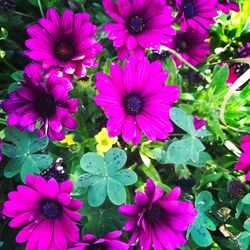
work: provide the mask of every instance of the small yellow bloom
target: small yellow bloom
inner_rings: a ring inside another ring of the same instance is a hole
[[[68,134],[64,137],[66,138],[60,141],[61,143],[69,145],[69,146],[72,145],[76,144],[74,140],[75,135],[73,134]]]
[[[95,138],[98,143],[96,146],[97,152],[102,153],[104,153],[108,151],[112,148],[112,144],[113,145],[117,142],[118,138],[119,137],[110,138],[108,135],[108,130],[106,128],[102,128],[101,132],[98,133],[95,137]]]

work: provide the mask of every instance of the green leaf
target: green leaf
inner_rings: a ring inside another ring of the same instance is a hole
[[[141,168],[142,170],[146,176],[150,178],[154,181],[157,182],[161,182],[161,180],[160,176],[158,172],[152,164],[148,166],[144,165],[143,163],[141,166]]]
[[[205,149],[204,145],[200,142],[200,140],[194,137],[189,136],[182,139],[178,141],[171,143],[167,150],[167,156],[170,162],[171,162],[178,165],[178,164],[182,164],[186,162],[190,159],[194,162],[198,161],[200,152],[204,150]]]
[[[245,205],[240,201],[239,201],[236,207],[236,210],[235,219],[238,219],[240,216],[242,212]]]
[[[46,148],[49,142],[49,139],[46,137],[39,138],[35,133],[31,134],[30,135],[29,152],[32,153],[34,153],[40,151],[45,148]]]
[[[248,231],[250,232],[250,218],[248,218],[244,223],[243,227]]]
[[[11,74],[11,78],[17,82],[24,81],[23,75],[24,73],[24,71],[17,71]]]
[[[108,196],[112,203],[116,205],[120,205],[126,201],[126,191],[123,185],[119,182],[113,179],[108,179],[107,184],[107,190]]]
[[[189,165],[199,168],[201,168],[205,166],[207,161],[212,160],[211,156],[206,152],[200,152],[198,161],[194,162],[191,160],[190,160],[185,164]]]
[[[160,148],[154,148],[153,151],[153,155],[157,161],[158,161],[162,164],[166,164],[170,163],[167,157],[167,152],[164,150]]]
[[[24,160],[21,171],[21,178],[24,183],[26,183],[26,175],[31,173],[32,174],[38,174],[40,173],[40,169],[38,168],[37,163],[31,158],[33,157],[28,156],[25,158],[25,162]]]
[[[4,169],[4,176],[7,178],[11,178],[15,176],[16,175],[21,172],[21,170],[24,160],[25,162],[25,157],[23,156],[15,158],[9,160],[7,164]]]
[[[213,87],[215,89],[215,93],[217,93],[224,89],[224,85],[228,77],[229,70],[227,65],[225,64],[221,67],[220,67],[218,71],[213,75],[212,82],[210,83],[210,87]]]
[[[91,185],[88,191],[88,201],[91,206],[96,207],[100,206],[105,200],[107,194],[106,181],[102,179],[98,182],[95,182],[94,185]]]
[[[1,149],[3,154],[8,157],[11,158],[24,156],[26,152],[22,150],[23,149],[17,147],[16,145],[12,145],[7,143],[3,143],[2,147]]]
[[[88,187],[93,185],[97,182],[101,181],[103,178],[101,176],[97,176],[90,174],[86,173],[88,174],[83,174],[79,176],[79,177],[76,181],[76,186],[82,188],[88,188]]]
[[[247,250],[249,249],[250,241],[250,233],[248,232],[241,232],[236,238],[237,241],[239,245],[240,249],[241,250]]]
[[[121,183],[126,186],[128,185],[132,185],[132,184],[136,183],[138,178],[134,171],[133,171],[129,169],[126,169],[122,170],[113,174],[112,176],[111,174],[111,178]]]
[[[205,129],[200,129],[196,131],[195,134],[196,137],[205,137],[213,135],[210,133],[210,132]]]
[[[223,175],[223,173],[221,172],[217,172],[219,173],[215,173],[206,175],[201,179],[199,187],[201,187],[211,182],[215,182],[219,180]]]
[[[207,191],[203,191],[199,193],[197,197],[195,202],[195,206],[197,210],[199,213],[200,214],[207,212],[214,204],[214,201],[213,201],[211,193]]]
[[[190,134],[193,134],[195,131],[194,123],[194,119],[192,115],[187,115],[185,112],[178,108],[173,107],[170,111],[170,117],[171,119],[178,127],[187,132]]]
[[[5,130],[5,134],[6,136],[5,140],[8,141],[12,142],[14,144],[20,149],[25,152],[28,151],[27,132],[22,132],[15,127],[13,127],[7,126]]]
[[[125,164],[127,160],[127,156],[125,152],[121,149],[117,148],[113,148],[107,152],[104,157],[104,159],[107,169],[107,173],[110,175],[115,172],[122,168]]]
[[[216,229],[216,227],[214,223],[209,217],[204,214],[200,214],[200,217],[207,229],[212,230],[210,231],[215,231]]]
[[[98,175],[106,176],[105,175],[105,165],[104,158],[101,156],[95,153],[90,152],[88,153],[83,155],[83,156],[80,161],[81,168],[87,172],[91,174]]]
[[[190,230],[192,238],[197,245],[201,247],[208,247],[212,242],[212,238],[209,232],[203,224],[203,222],[200,216],[197,216],[194,224],[192,226],[191,224]]]
[[[250,194],[249,192],[246,196],[245,195],[241,201],[243,204],[248,204],[249,206],[250,202]]]

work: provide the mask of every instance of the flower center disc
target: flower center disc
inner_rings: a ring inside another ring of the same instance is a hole
[[[142,32],[145,26],[143,19],[137,16],[136,16],[132,18],[131,18],[129,22],[128,23],[128,27],[131,33],[137,33]]]
[[[35,109],[38,114],[44,118],[49,118],[53,117],[56,113],[56,103],[53,97],[47,94],[43,94],[39,96],[38,95],[37,99],[34,104],[35,105]]]
[[[154,224],[158,222],[161,218],[162,214],[162,212],[160,208],[156,206],[154,206],[151,208],[152,209],[146,212],[146,217],[150,223],[150,224]]]
[[[180,52],[184,52],[188,49],[188,45],[186,41],[182,40],[178,40],[177,38],[176,42],[176,46],[178,51]]]
[[[195,12],[195,10],[194,3],[191,1],[185,1],[182,6],[182,9],[184,13],[186,18],[189,18],[193,16]]]
[[[72,44],[68,42],[63,41],[61,42],[60,43],[56,45],[55,49],[55,53],[56,57],[62,61],[69,61],[74,55],[74,50]]]
[[[45,200],[45,201],[42,205],[42,207],[41,205],[43,215],[48,218],[51,219],[58,217],[61,214],[62,210],[62,206],[55,200]]]
[[[133,94],[131,95],[125,96],[123,99],[123,105],[127,114],[133,115],[137,115],[138,114],[142,111],[143,107],[143,102],[140,96],[134,95]]]

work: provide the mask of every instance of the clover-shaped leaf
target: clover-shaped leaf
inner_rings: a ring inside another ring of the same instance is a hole
[[[203,191],[198,194],[198,195],[195,202],[195,206],[199,214],[196,218],[194,223],[190,226],[188,230],[187,236],[188,238],[191,233],[192,238],[197,245],[201,247],[205,247],[209,246],[212,242],[212,238],[208,230],[216,231],[216,227],[213,221],[205,214],[214,204],[211,193],[207,191]]]
[[[180,128],[190,134],[193,134],[195,131],[194,123],[194,119],[192,115],[187,115],[185,112],[178,108],[174,107],[173,107],[170,112],[170,117],[173,122]]]
[[[96,207],[100,206],[105,200],[107,195],[113,204],[118,205],[123,204],[126,200],[126,191],[124,186],[130,185],[134,184],[137,180],[137,176],[133,170],[129,169],[120,169],[125,165],[127,158],[126,153],[121,149],[117,148],[113,148],[103,157],[95,153],[88,153],[82,156],[80,163],[81,167],[86,173],[82,174],[77,180],[76,185],[81,188],[88,188],[88,201],[91,206]]]
[[[11,158],[7,164],[4,170],[4,176],[7,178],[11,178],[20,173],[22,181],[25,182],[25,178],[28,173],[37,174],[46,169],[52,164],[52,158],[50,155],[42,154],[34,154],[39,151],[40,151],[46,147],[49,141],[47,137],[41,138],[37,137],[36,133],[30,133],[26,131],[22,132],[17,129],[18,128],[12,127],[8,127],[4,130],[6,135],[5,140],[2,147],[2,153],[7,157]]]

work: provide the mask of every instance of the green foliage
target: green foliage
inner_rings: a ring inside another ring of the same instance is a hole
[[[12,127],[7,127],[5,130],[5,136],[6,134],[5,141],[2,147],[2,153],[6,156],[10,158],[10,159],[5,167],[4,172],[4,176],[7,178],[11,178],[16,175],[20,173],[22,181],[25,182],[25,178],[28,173],[36,174],[40,174],[40,172],[48,168],[52,163],[52,158],[50,155],[42,154],[34,154],[40,151],[47,147],[49,141],[47,137],[40,138],[36,136],[36,133],[22,132],[17,129],[18,128]]]
[[[208,230],[215,231],[216,227],[214,223],[206,214],[211,208],[215,203],[213,200],[211,193],[207,191],[203,191],[198,194],[198,195],[196,199],[195,206],[198,212],[198,214],[196,218],[194,223],[190,226],[187,233],[187,238],[191,233],[191,236],[194,241],[198,246],[202,247],[206,247],[212,244],[212,238]]]
[[[126,191],[124,186],[133,185],[137,180],[137,176],[133,170],[129,169],[121,169],[125,165],[127,158],[127,154],[121,149],[117,148],[113,148],[107,152],[105,156],[103,157],[95,153],[88,153],[84,155],[81,159],[81,167],[86,173],[81,175],[77,180],[76,185],[81,188],[88,188],[88,201],[91,206],[96,207],[100,206],[105,200],[107,195],[113,204],[118,205],[123,204],[126,200]]]

